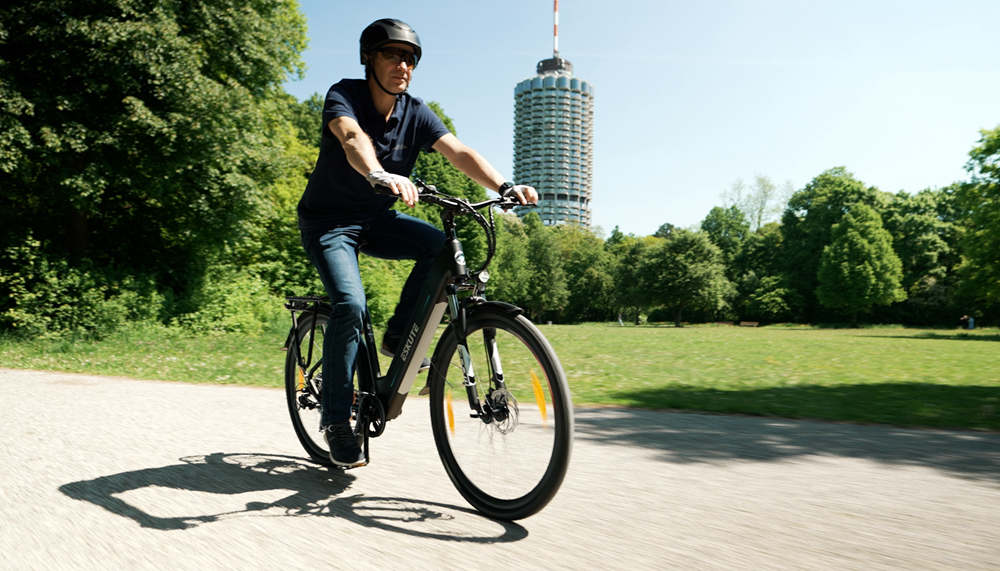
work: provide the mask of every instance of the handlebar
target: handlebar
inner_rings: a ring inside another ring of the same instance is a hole
[[[514,196],[504,196],[479,202],[473,203],[463,198],[442,193],[433,185],[426,183],[415,176],[414,181],[417,187],[420,200],[458,213],[471,211],[477,211],[492,206],[497,206],[504,210],[517,206],[534,206],[533,204],[523,205]],[[389,188],[381,185],[376,185],[374,188],[377,193],[394,197],[398,197]]]
[[[414,177],[414,181],[417,187],[420,200],[441,207],[444,211],[443,216],[446,226],[451,225],[450,231],[454,232],[454,215],[469,215],[483,228],[487,239],[487,256],[481,267],[469,274],[476,275],[484,271],[490,263],[495,253],[496,243],[496,231],[493,214],[492,206],[497,206],[504,210],[517,206],[524,207],[516,197],[509,195],[473,203],[463,198],[449,195],[438,191],[434,185],[428,184],[419,178]],[[375,191],[381,194],[397,197],[387,186],[375,185]],[[489,221],[478,211],[488,208]],[[534,206],[532,203],[526,206]]]

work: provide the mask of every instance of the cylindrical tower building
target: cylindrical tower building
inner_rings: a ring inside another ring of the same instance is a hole
[[[518,210],[521,215],[536,210],[545,224],[575,223],[587,226],[591,225],[591,211],[593,160],[593,89],[589,83],[572,76],[572,64],[559,56],[557,50],[553,57],[537,63],[537,76],[518,83],[515,89],[514,176],[517,182],[534,186],[538,190],[540,199],[537,208]]]

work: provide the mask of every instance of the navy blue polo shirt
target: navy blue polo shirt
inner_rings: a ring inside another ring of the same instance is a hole
[[[339,141],[327,127],[332,119],[343,116],[352,117],[372,140],[378,160],[387,172],[409,177],[421,149],[431,151],[431,146],[449,131],[433,111],[419,99],[406,93],[399,96],[388,121],[376,111],[366,80],[345,79],[332,86],[327,93],[323,113],[321,142],[317,162],[298,206],[299,227],[304,230],[324,230],[339,225],[366,221],[390,207],[396,198],[375,194],[365,177],[352,168]]]

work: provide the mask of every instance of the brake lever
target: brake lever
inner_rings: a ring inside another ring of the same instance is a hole
[[[418,191],[424,191],[423,194],[439,194],[435,186],[427,183],[422,179],[418,177],[413,177],[412,180],[416,183],[418,187]]]

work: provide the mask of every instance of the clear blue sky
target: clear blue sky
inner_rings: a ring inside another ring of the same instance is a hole
[[[681,227],[697,225],[738,178],[750,182],[757,173],[799,189],[828,167],[845,166],[862,181],[885,191],[916,191],[967,179],[963,166],[982,129],[1000,126],[1000,1],[781,1],[563,0],[560,4],[560,54],[573,63],[575,75],[595,86],[595,147],[593,221],[607,233],[617,224],[627,234],[650,235],[665,221]],[[304,79],[286,82],[287,90],[301,100],[344,77],[361,77],[357,41],[364,26],[381,16],[404,19],[419,32],[425,50],[410,91],[425,100],[439,102],[454,121],[460,138],[481,152],[504,174],[512,176],[513,89],[518,81],[533,76],[536,62],[552,55],[551,0],[507,0],[503,2],[436,0],[432,2],[299,0],[310,27]]]

